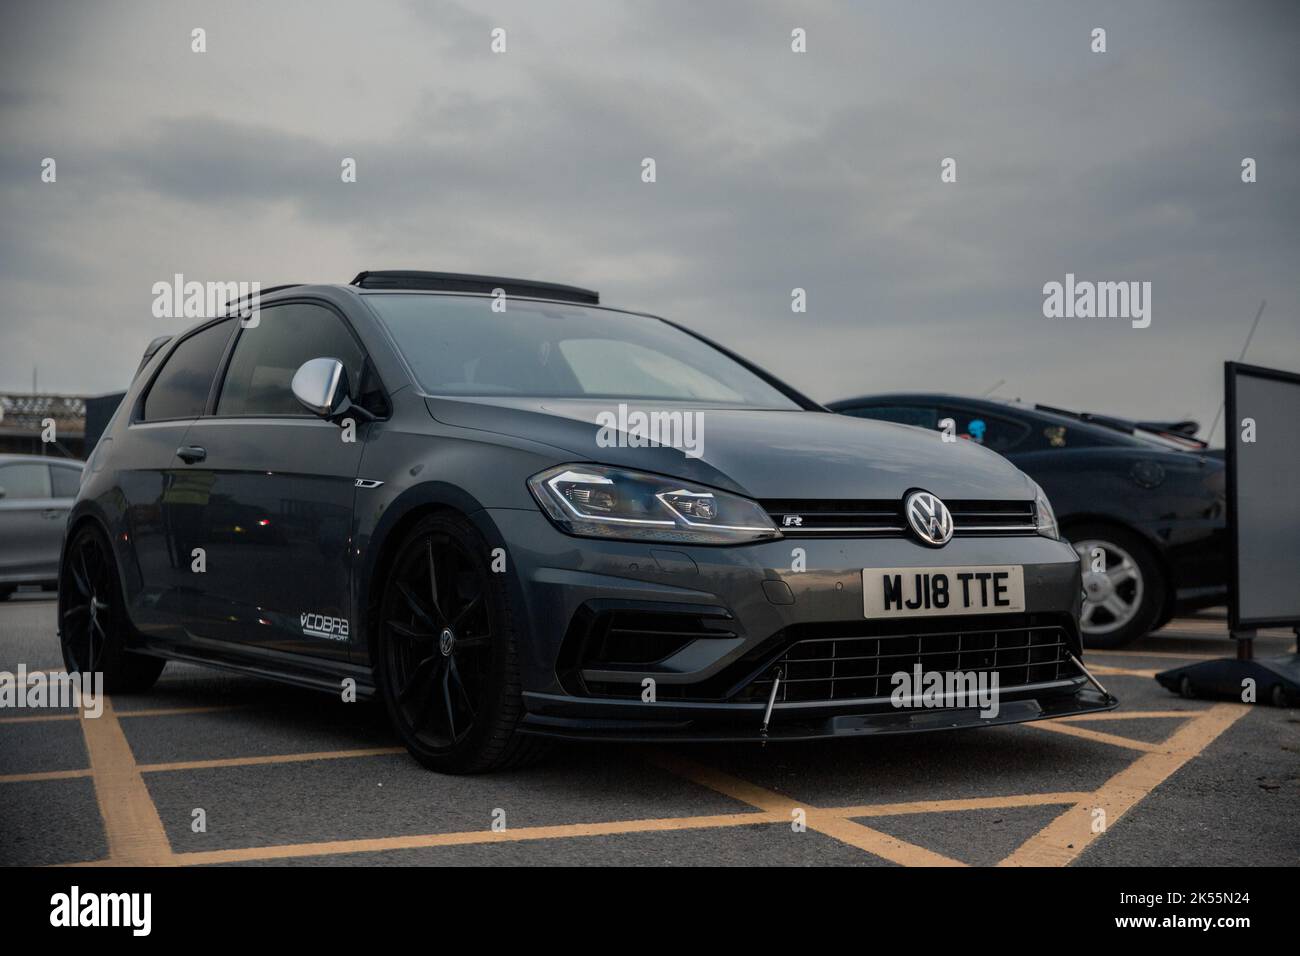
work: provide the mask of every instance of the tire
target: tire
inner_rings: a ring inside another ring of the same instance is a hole
[[[132,652],[128,648],[131,627],[126,614],[116,563],[107,540],[97,528],[87,525],[76,533],[65,548],[60,573],[58,597],[59,631],[63,660],[68,671],[76,673],[102,672],[105,691],[109,693],[141,693],[153,686],[165,666],[164,660]]]
[[[1081,524],[1070,527],[1065,533],[1080,554],[1085,595],[1080,624],[1084,646],[1095,648],[1118,648],[1130,643],[1157,627],[1164,609],[1167,586],[1155,552],[1137,533],[1119,527],[1103,524]],[[1092,553],[1097,547],[1103,552],[1105,572],[1092,572],[1091,567]]]
[[[489,571],[489,546],[474,526],[461,516],[447,513],[421,519],[401,543],[387,577],[376,623],[375,664],[376,682],[394,728],[413,757],[430,770],[454,774],[480,773],[530,762],[541,754],[541,741],[516,732],[523,710],[517,659],[517,633],[503,575]]]

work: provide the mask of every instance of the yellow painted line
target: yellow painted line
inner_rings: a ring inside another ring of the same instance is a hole
[[[654,761],[661,767],[732,798],[750,804],[787,822],[794,821],[794,810],[803,810],[808,828],[892,862],[907,866],[965,866],[961,862],[862,825],[833,812],[823,812],[818,808],[794,800],[717,770],[703,766],[670,754],[662,754]]]
[[[82,718],[81,725],[89,757],[97,801],[104,827],[110,862],[117,865],[157,865],[171,862],[171,848],[156,808],[134,760],[134,756],[113,708],[111,698],[104,697],[102,715],[97,719]]]
[[[80,718],[80,713],[56,713],[54,714],[46,714],[26,716],[4,717],[0,719],[0,725],[36,723],[44,722],[76,720]]]
[[[510,843],[539,840],[602,836],[649,832],[666,832],[785,822],[788,818],[771,813],[747,812],[733,814],[515,828],[502,831],[487,830],[350,840],[178,853],[171,858],[173,862],[185,865],[231,863],[340,854],[388,851],[464,845]]]
[[[1153,634],[1161,634],[1167,631],[1185,631],[1201,633],[1216,633],[1227,637],[1229,633],[1227,619],[1221,619],[1173,618]]]
[[[1074,804],[1089,797],[1088,792],[1054,792],[1037,794],[1019,794],[1004,796],[911,802],[888,804],[871,804],[821,809],[819,813],[843,817],[869,817],[1000,809],[1046,805]]]
[[[1178,718],[1185,719],[1194,717],[1203,711],[1197,710],[1169,710],[1167,711],[1113,711],[1098,713],[1073,715],[1057,718],[1056,722],[1084,722],[1114,720],[1143,719],[1173,719]]]
[[[1095,674],[1106,675],[1114,675],[1129,676],[1145,678],[1154,678],[1158,671],[1151,669],[1131,669],[1093,664],[1089,664],[1089,670]]]
[[[151,708],[128,711],[119,711],[117,715],[119,719],[146,717],[161,717],[234,711],[247,709],[254,705],[240,704],[221,705],[163,708]]]
[[[1162,744],[1160,751],[1145,754],[1105,783],[1088,799],[1060,815],[1001,862],[1001,866],[1064,866],[1072,862],[1103,833],[1093,832],[1094,809],[1105,810],[1106,829],[1110,828],[1130,809],[1146,797],[1167,778],[1207,747],[1250,709],[1234,704],[1217,704],[1183,726]]]
[[[70,779],[88,777],[92,772],[88,769],[79,769],[77,770],[68,770],[37,772],[22,774],[0,775],[0,784],[9,783],[36,782],[40,781]]]
[[[1224,648],[1223,653],[1182,653],[1158,651],[1109,650],[1089,649],[1088,656],[1090,660],[1097,656],[1108,656],[1186,660],[1214,660],[1235,655],[1235,647],[1229,646]]]
[[[138,765],[137,770],[141,773],[156,773],[230,767],[266,765],[336,759],[345,759],[405,753],[405,747],[383,747],[365,749],[256,756],[212,759]]]
[[[1134,750],[1148,752],[1163,752],[1163,746],[1131,738],[1067,724],[1057,724],[1047,721],[1036,721],[1025,725],[1033,728]]]
[[[176,716],[244,709],[252,705],[216,705],[212,706],[142,709],[130,711],[117,711],[117,719],[131,718]],[[0,725],[76,720],[80,719],[80,713],[73,712],[9,717],[0,717]]]

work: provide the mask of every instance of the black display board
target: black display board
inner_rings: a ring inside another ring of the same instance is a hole
[[[1230,557],[1230,627],[1234,633],[1262,627],[1300,626],[1300,374],[1229,362],[1225,364],[1227,498]]]

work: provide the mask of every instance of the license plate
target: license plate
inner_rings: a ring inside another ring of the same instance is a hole
[[[862,570],[864,615],[868,619],[1021,612],[1025,610],[1023,566],[973,566],[937,568],[870,568]]]

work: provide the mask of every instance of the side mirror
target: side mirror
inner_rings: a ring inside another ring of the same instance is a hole
[[[291,389],[298,402],[317,416],[327,419],[348,407],[348,386],[346,370],[341,362],[335,358],[322,357],[309,360],[299,368],[292,379]]]
[[[0,499],[3,499],[5,497],[6,493],[5,489],[1,486],[0,487]]]

